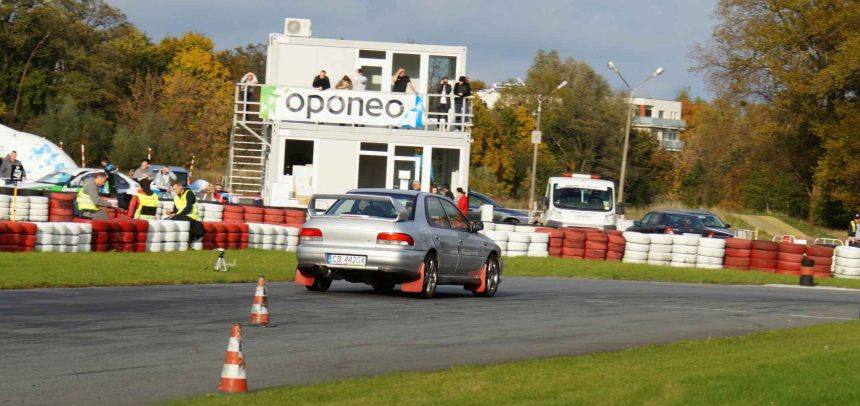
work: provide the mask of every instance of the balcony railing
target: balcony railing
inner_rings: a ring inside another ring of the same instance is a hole
[[[663,149],[670,151],[679,151],[683,150],[684,146],[684,142],[683,141],[675,140],[662,140],[661,143]]]
[[[652,117],[645,117],[637,116],[635,119],[635,125],[648,126],[660,127],[669,128],[675,128],[682,129],[686,127],[686,122],[683,120],[671,119]]]

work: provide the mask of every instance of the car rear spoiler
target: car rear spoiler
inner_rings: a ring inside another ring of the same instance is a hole
[[[386,202],[391,203],[398,215],[395,219],[385,219],[388,220],[398,222],[406,220],[408,217],[408,212],[398,200],[388,196],[364,194],[316,194],[311,197],[307,209],[308,217],[317,217],[322,216],[316,210],[316,200],[331,200],[354,199],[359,198],[363,200]]]

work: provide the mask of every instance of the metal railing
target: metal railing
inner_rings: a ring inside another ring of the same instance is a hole
[[[675,140],[662,140],[661,143],[662,148],[669,151],[679,151],[683,150],[684,146],[684,142],[683,141]]]
[[[650,117],[637,116],[635,119],[635,125],[647,126],[651,126],[671,128],[677,128],[679,129],[686,128],[686,124],[685,120],[674,119],[670,119],[654,117]]]

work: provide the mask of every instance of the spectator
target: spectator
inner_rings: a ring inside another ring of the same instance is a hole
[[[331,87],[329,79],[326,75],[326,71],[322,70],[314,79],[312,86],[313,87],[321,91],[327,90]]]
[[[103,168],[104,172],[107,176],[107,189],[109,194],[116,195],[117,193],[117,176],[118,168],[108,160],[110,159],[106,156],[102,156],[100,159],[100,166]]]
[[[442,95],[438,97],[437,102],[434,107],[434,113],[440,113],[436,115],[437,120],[448,122],[448,113],[450,109],[450,94],[453,92],[447,76],[442,78],[436,89],[436,93]]]
[[[184,188],[178,180],[174,180],[171,184],[171,188],[173,192],[174,212],[167,218],[176,221],[186,221],[190,223],[190,231],[189,246],[200,238],[204,232],[203,227],[199,220],[198,202],[194,193]]]
[[[421,182],[416,180],[411,183],[411,190],[416,191],[421,191]]]
[[[213,195],[212,193],[213,200],[219,203],[230,203],[230,196],[228,192],[223,190],[223,186],[220,184],[216,184],[214,187]]]
[[[355,80],[353,83],[353,90],[360,91],[366,91],[367,79],[363,73],[363,69],[358,68],[356,72]]]
[[[468,215],[468,199],[465,192],[462,188],[459,187],[456,189],[457,193],[457,207],[464,215]]]
[[[100,220],[105,220],[109,219],[108,214],[100,207],[114,207],[111,203],[99,197],[99,190],[104,186],[107,181],[107,174],[103,172],[96,172],[90,179],[85,180],[81,189],[77,192],[76,202],[78,217],[85,219]]]
[[[151,190],[151,180],[147,178],[139,180],[140,188],[130,201],[127,213],[129,218],[135,219],[152,220],[156,220],[156,214],[159,202],[158,195]]]
[[[849,234],[848,232],[849,237],[860,238],[860,213],[858,213],[854,215],[854,219],[850,222],[849,229]]]
[[[467,99],[472,93],[470,84],[465,76],[460,76],[458,82],[454,85],[455,103],[455,108],[456,122],[461,124],[462,116],[470,113],[470,108]],[[465,108],[463,107],[465,102]]]
[[[258,79],[254,73],[248,71],[243,77],[240,82],[242,94],[245,102],[249,102],[254,101],[254,97],[255,87],[258,83]]]
[[[392,92],[401,93],[406,93],[407,86],[413,93],[417,94],[418,93],[415,88],[411,81],[410,77],[406,74],[406,70],[402,67],[397,70],[395,75],[392,78]]]
[[[446,197],[450,200],[452,201],[454,200],[454,196],[450,189],[450,186],[446,184],[442,188],[440,194]]]
[[[133,175],[134,179],[140,181],[143,179],[152,179],[152,174],[150,169],[150,163],[149,159],[142,159],[139,167],[135,170]]]
[[[166,198],[172,198],[171,187],[172,183],[177,180],[177,176],[171,171],[168,166],[164,165],[156,175],[152,183],[159,192],[160,196]]]
[[[11,151],[7,156],[3,158],[2,163],[0,163],[0,182],[6,182],[7,184],[11,183],[10,179],[11,179],[12,172],[14,165],[19,165],[23,170],[23,166],[19,160],[17,160],[17,151]],[[21,174],[21,179],[25,179],[27,177],[25,172]]]
[[[438,189],[435,185],[431,185],[430,189],[430,193],[433,194],[438,194]]]
[[[343,90],[351,90],[353,86],[352,83],[351,79],[346,75],[344,75],[342,79],[336,84],[336,89]]]

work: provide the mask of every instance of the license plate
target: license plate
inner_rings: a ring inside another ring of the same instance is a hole
[[[365,266],[367,261],[367,256],[347,255],[333,254],[329,254],[328,257],[328,261],[327,261],[329,265],[342,265],[361,266]]]

